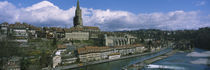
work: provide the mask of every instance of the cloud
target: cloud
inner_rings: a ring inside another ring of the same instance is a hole
[[[17,8],[12,4],[6,1],[2,2],[0,2],[0,21],[6,21],[12,23],[17,22],[15,21],[25,22],[36,25],[43,26],[63,26],[73,23],[71,22],[74,15],[74,13],[75,7],[69,8],[71,9],[65,10],[59,9],[59,7],[55,6],[55,5],[48,1],[43,1],[39,3],[33,5],[29,7],[23,8]]]
[[[209,15],[207,16],[202,16],[200,15],[200,11],[190,11],[188,12],[180,10],[168,12],[166,13],[159,12],[149,13],[143,13],[135,14],[131,12],[125,11],[117,11],[108,9],[106,10],[87,8],[80,8],[82,9],[83,17],[83,24],[87,26],[97,26],[106,31],[126,30],[145,29],[158,29],[169,30],[190,29],[197,29],[201,27],[205,27],[210,26],[209,19],[210,19]],[[15,21],[26,22],[34,25],[41,26],[52,26],[67,27],[71,27],[73,24],[73,18],[75,13],[75,9],[76,9],[74,6],[66,10],[60,9],[59,7],[48,1],[43,1],[41,2],[25,8],[18,8],[12,4],[6,1],[2,1],[4,2],[0,2],[0,22],[2,22],[6,21],[12,23],[17,22]]]
[[[18,16],[19,10],[17,10],[15,6],[12,4],[6,1],[3,2],[0,2],[0,21],[7,21],[14,22],[14,20],[17,20],[19,15]]]
[[[206,4],[206,2],[204,1],[198,1],[198,3],[197,1],[195,5],[197,6],[201,6]]]

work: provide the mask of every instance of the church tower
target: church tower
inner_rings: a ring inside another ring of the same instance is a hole
[[[79,0],[77,0],[77,7],[75,13],[74,22],[73,20],[74,24],[74,27],[83,27],[82,14],[82,10],[80,9]]]

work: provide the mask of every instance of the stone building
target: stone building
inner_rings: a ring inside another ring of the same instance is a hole
[[[92,32],[97,32],[101,30],[97,27],[89,26],[83,26],[82,14],[82,10],[80,9],[79,0],[77,0],[77,7],[75,12],[74,23],[74,27],[70,28],[71,31],[79,31]]]
[[[29,30],[28,28],[28,34],[29,38],[37,38],[38,36],[37,30],[38,31],[42,30],[41,29],[41,28],[33,26],[34,25],[30,25],[28,26]]]
[[[65,39],[70,40],[89,40],[89,38],[98,38],[97,32],[100,32],[100,29],[98,27],[88,26],[83,26],[82,14],[82,10],[80,9],[79,0],[77,2],[77,6],[76,8],[74,20],[73,19],[74,26],[69,29],[65,29],[65,33],[66,31],[65,35],[66,35]]]
[[[54,68],[60,64],[61,62],[61,56],[54,56],[53,59],[53,68]]]
[[[80,58],[80,62],[86,62],[100,60],[108,58],[108,55],[112,53],[111,48],[107,47],[85,47],[83,48],[79,48],[77,51],[79,55],[78,56],[79,60]]]
[[[87,46],[83,48],[79,48],[77,49],[79,61],[81,62],[85,62],[96,61],[106,59],[116,59],[121,57],[121,55],[123,56],[132,54],[141,53],[145,51],[147,49],[142,45],[131,45],[129,46],[113,47],[97,47]]]
[[[5,22],[1,24],[0,25],[0,40],[7,37],[9,29],[8,25],[9,26],[10,25],[6,22]]]
[[[25,25],[18,22],[14,23],[16,24],[10,24],[9,26],[10,30],[10,34],[15,41],[20,42],[27,42],[28,40],[28,29]]]
[[[112,53],[114,54],[109,54],[109,59],[116,59],[120,58],[121,54],[120,56],[120,53]]]
[[[7,22],[3,22],[5,23],[0,24],[0,34],[3,35],[7,35],[8,33],[9,27],[8,29],[9,24]]]
[[[106,33],[104,36],[104,42],[105,46],[118,46],[129,45],[134,44],[134,43],[136,39],[137,38],[127,34],[123,36],[108,36]]]
[[[65,39],[70,40],[89,40],[89,32],[70,32],[68,33],[69,32],[65,33]]]
[[[62,57],[62,65],[66,65],[74,63],[77,61],[77,57],[72,56],[71,58],[71,56],[69,57],[64,58],[66,57]]]
[[[57,45],[57,52],[56,50],[55,55],[53,59],[54,62],[52,63],[54,64],[53,67],[55,67],[59,65],[59,64],[62,65],[66,65],[74,63],[77,61],[77,56],[76,58],[75,54],[72,54],[72,51],[69,51],[73,49],[71,48],[70,48],[65,45]]]
[[[146,49],[143,45],[137,44],[136,45],[124,46],[122,46],[114,47],[114,53],[120,53],[121,56],[128,55],[132,54],[141,53],[145,51],[146,51]]]
[[[43,27],[45,28],[41,28],[43,29],[37,32],[38,33],[38,37],[46,38],[51,39],[55,38],[55,37],[60,39],[65,37],[65,29],[61,28],[53,27]]]
[[[57,28],[55,29],[56,33],[56,37],[59,38],[64,38],[65,36],[65,30],[61,28]]]
[[[89,32],[100,32],[100,29],[98,27],[86,26],[78,26],[80,27],[73,26],[75,27],[71,27],[70,30],[70,31],[74,32],[78,31]]]

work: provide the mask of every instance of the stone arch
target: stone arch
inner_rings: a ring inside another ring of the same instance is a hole
[[[120,45],[124,45],[124,41],[125,40],[121,39],[122,44]]]
[[[127,45],[127,42],[125,38],[124,40],[124,44]]]
[[[118,40],[113,41],[116,43],[114,44],[115,46],[119,44]]]
[[[122,44],[122,42],[119,38],[118,42],[119,40],[119,46],[123,45]]]

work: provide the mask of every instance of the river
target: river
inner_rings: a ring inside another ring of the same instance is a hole
[[[210,66],[208,66],[204,64],[196,64],[192,63],[197,61],[195,60],[198,60],[203,59],[208,57],[200,57],[194,56],[194,53],[192,55],[188,55],[192,53],[189,53],[183,52],[179,52],[167,58],[156,62],[151,65],[161,65],[166,67],[167,68],[162,68],[161,70],[163,69],[170,70],[170,66],[172,70],[176,69],[181,70],[210,70]],[[120,70],[124,67],[129,65],[132,64],[139,62],[140,62],[145,59],[156,56],[161,54],[166,53],[172,49],[167,49],[165,50],[155,54],[153,54],[142,56],[136,57],[120,60],[104,63],[99,64],[91,65],[84,67],[77,68],[75,69],[70,69],[73,70]],[[158,70],[161,68],[151,68],[145,67],[144,70]],[[198,52],[198,53],[205,52],[205,50],[197,49],[195,49],[194,52]],[[209,54],[206,55],[210,55],[210,53],[208,52]]]
[[[142,70],[210,70],[210,64],[208,67],[207,63],[207,61],[209,65],[210,61],[209,59],[210,55],[210,51],[199,49],[195,48],[193,52],[185,53],[187,52],[179,52],[167,58],[156,62],[150,65],[156,65],[154,66],[152,67],[146,67]],[[158,68],[156,67],[155,66],[159,66],[159,67],[162,66],[162,68]]]

